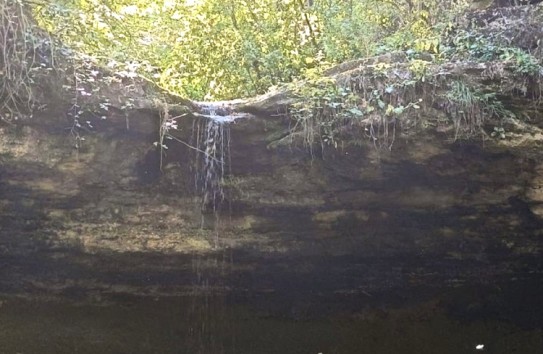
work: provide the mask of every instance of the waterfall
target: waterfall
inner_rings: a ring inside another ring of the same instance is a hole
[[[198,154],[195,161],[195,187],[201,199],[201,209],[203,213],[212,212],[217,218],[225,199],[224,181],[230,171],[230,125],[237,119],[247,115],[233,115],[229,114],[230,110],[225,106],[218,103],[202,105],[202,113],[197,115],[197,119],[194,121],[193,130],[195,138],[195,144],[198,149]]]
[[[201,198],[202,211],[208,211],[219,212],[222,204],[225,198],[224,188],[223,190],[224,179],[229,167],[229,156],[230,134],[228,123],[210,118],[200,117],[197,123],[197,145],[202,152],[197,160],[196,181],[196,188]]]

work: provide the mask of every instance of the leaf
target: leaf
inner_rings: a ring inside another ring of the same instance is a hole
[[[404,108],[406,107],[403,106],[398,106],[393,109],[393,112],[398,115],[402,114],[404,112]]]
[[[395,108],[391,105],[389,104],[387,107],[385,114],[388,115],[390,115],[393,111],[394,113]]]
[[[357,108],[355,107],[352,108],[348,110],[351,114],[352,114],[356,116],[362,116],[363,114],[363,112]]]

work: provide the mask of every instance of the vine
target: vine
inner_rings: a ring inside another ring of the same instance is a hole
[[[48,36],[40,32],[34,24],[28,8],[21,0],[5,0],[0,3],[0,120],[9,123],[24,118],[30,118],[37,102],[34,87],[41,72],[53,70],[54,66],[54,57],[51,50],[52,42]]]

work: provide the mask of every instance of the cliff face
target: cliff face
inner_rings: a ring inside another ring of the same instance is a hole
[[[79,288],[95,291],[159,293],[178,293],[194,286],[194,259],[222,287],[235,290],[274,291],[286,286],[305,288],[309,276],[318,274],[323,292],[380,290],[420,284],[446,284],[452,282],[491,282],[528,264],[536,268],[541,255],[542,205],[542,161],[534,145],[534,150],[514,149],[490,142],[456,142],[439,133],[427,134],[411,140],[397,140],[392,151],[380,150],[371,145],[309,151],[301,146],[287,145],[271,148],[270,144],[289,124],[278,117],[245,117],[224,125],[228,156],[220,188],[225,200],[203,206],[202,195],[211,191],[194,188],[196,177],[208,172],[201,161],[205,148],[194,141],[198,124],[206,128],[206,118],[185,118],[177,137],[191,146],[170,141],[160,169],[160,152],[153,144],[157,139],[158,117],[151,113],[136,112],[129,116],[130,130],[125,130],[125,117],[113,118],[88,136],[77,151],[63,124],[48,124],[46,117],[30,127],[3,127],[0,164],[1,208],[0,250],[5,263],[2,269],[2,292],[17,292],[30,288],[59,292]]]

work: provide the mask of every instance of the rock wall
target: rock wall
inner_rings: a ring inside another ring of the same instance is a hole
[[[134,111],[128,116],[111,117],[87,135],[77,150],[62,120],[43,117],[34,124],[20,127],[3,126],[0,136],[0,254],[4,263],[0,285],[1,292],[42,291],[63,293],[83,289],[92,292],[181,293],[198,285],[203,273],[222,290],[265,292],[299,288],[299,294],[317,288],[325,294],[375,292],[421,284],[447,284],[471,282],[492,282],[527,266],[541,270],[542,234],[542,159],[538,152],[538,142],[515,148],[501,142],[452,141],[451,136],[433,130],[414,138],[398,139],[390,152],[365,143],[310,151],[301,144],[272,144],[288,130],[288,121],[280,117],[245,117],[229,124],[229,156],[225,179],[221,183],[225,196],[216,214],[209,208],[202,212],[201,196],[194,186],[195,160],[201,157],[193,140],[196,117],[186,117],[176,137],[187,144],[168,140],[160,171],[160,152],[153,143],[157,141],[159,116],[149,111]],[[125,119],[131,120],[127,130]]]

